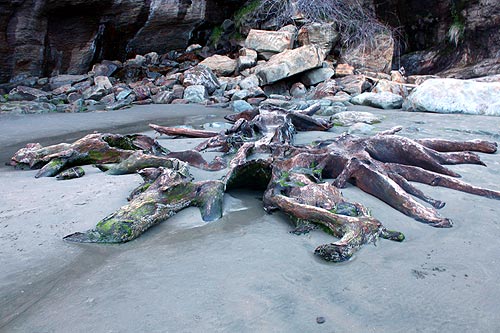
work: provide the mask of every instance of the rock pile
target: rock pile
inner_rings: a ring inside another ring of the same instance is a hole
[[[17,86],[0,96],[0,112],[34,113],[47,112],[81,112],[91,110],[116,110],[136,104],[164,104],[195,103],[230,107],[236,112],[246,111],[260,105],[287,108],[304,109],[318,102],[321,107],[318,115],[329,116],[345,111],[350,104],[364,105],[385,109],[397,109],[402,107],[408,110],[441,112],[442,107],[421,106],[422,100],[439,100],[440,89],[434,89],[430,96],[425,96],[426,87],[433,84],[432,76],[416,76],[407,78],[397,71],[388,71],[387,58],[382,59],[374,57],[373,64],[364,63],[362,71],[344,63],[337,63],[329,54],[338,37],[330,24],[314,24],[303,26],[299,31],[293,26],[286,26],[277,31],[251,30],[237,55],[209,55],[206,48],[194,44],[181,53],[174,51],[161,55],[153,52],[130,59],[123,63],[116,61],[103,61],[93,66],[92,70],[86,75],[61,75],[49,78],[33,78],[24,85]],[[487,112],[473,111],[477,113],[495,114],[496,104],[488,103]],[[483,108],[465,107],[442,112],[465,112]],[[451,82],[444,79],[433,85],[444,87]],[[453,88],[456,84],[445,91],[460,94],[462,90]],[[410,95],[411,89],[425,82]],[[481,83],[487,90],[492,83]],[[375,68],[385,72],[368,71]],[[463,86],[471,87],[472,82]]]

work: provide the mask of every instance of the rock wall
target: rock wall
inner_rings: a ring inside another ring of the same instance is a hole
[[[103,59],[117,59],[121,60],[152,51],[162,54],[169,50],[185,48],[200,25],[209,32],[214,23],[220,23],[242,5],[244,1],[228,0],[0,0],[0,82],[19,81],[28,76],[42,77],[65,73],[73,74],[86,73],[92,64]],[[500,0],[362,0],[366,5],[374,10],[380,19],[396,27],[402,27],[402,34],[407,42],[403,50],[407,55],[395,58],[394,65],[404,65],[408,74],[422,74],[442,72],[451,68],[470,66],[466,76],[477,76],[500,73]],[[454,29],[454,36],[450,33]]]
[[[10,0],[0,0],[0,82],[5,82],[11,79],[19,80],[27,76],[49,76],[60,73],[78,74],[88,72],[92,63],[104,59],[123,59],[156,50],[160,54],[173,49],[186,48],[193,31],[201,22],[221,19],[221,5],[230,10],[237,5],[238,1],[196,0]]]
[[[446,0],[442,1],[424,0],[373,0],[375,10],[379,18],[395,27],[402,27],[401,32],[407,43],[403,48],[403,52],[407,54],[400,59],[401,65],[404,65],[409,74],[427,74],[445,71],[451,68],[471,66],[483,63],[489,64],[477,70],[475,74],[470,70],[468,76],[478,76],[490,74],[496,74],[496,69],[500,68],[500,63],[491,67],[491,63],[497,63],[500,56],[500,0]],[[490,73],[491,68],[494,72]]]

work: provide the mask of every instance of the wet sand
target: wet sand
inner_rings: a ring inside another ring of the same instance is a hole
[[[289,235],[290,225],[282,214],[267,215],[261,208],[260,193],[244,191],[226,194],[224,218],[214,223],[204,224],[196,209],[188,209],[152,229],[135,241],[120,245],[80,245],[61,241],[63,235],[92,228],[97,221],[126,203],[125,197],[141,180],[137,175],[108,176],[91,167],[86,167],[87,175],[79,179],[61,182],[52,178],[34,179],[35,171],[17,171],[1,165],[0,182],[3,192],[0,201],[0,332],[256,332],[494,332],[500,330],[500,288],[498,284],[500,252],[500,202],[446,189],[419,185],[426,193],[448,203],[440,212],[455,222],[452,229],[436,229],[412,220],[372,197],[351,186],[342,191],[346,197],[363,203],[389,228],[401,231],[408,237],[402,244],[380,239],[376,246],[366,245],[351,261],[340,264],[325,263],[313,255],[314,247],[331,241],[330,236],[318,231],[302,236]],[[73,140],[94,129],[125,133],[145,130],[149,121],[161,124],[198,124],[220,120],[227,111],[197,107],[156,107],[152,106],[114,113],[66,114],[0,118],[1,164],[26,142],[37,141],[47,144]],[[405,126],[402,134],[411,137],[437,137],[455,139],[477,138],[500,141],[500,117],[425,114],[366,109],[387,118],[375,128],[382,131],[396,125]],[[498,154],[482,156],[488,167],[472,165],[451,167],[467,180],[477,185],[500,190],[500,158]],[[327,133],[309,133],[298,137],[299,143],[340,134],[345,128],[338,127]],[[174,141],[160,137],[161,143],[172,148],[184,149],[194,144],[194,139]],[[318,316],[325,317],[325,324],[315,323]]]

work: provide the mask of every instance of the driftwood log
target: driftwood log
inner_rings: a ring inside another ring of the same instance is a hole
[[[12,156],[11,165],[19,167],[41,168],[37,176],[54,176],[68,168],[85,164],[96,164],[101,170],[114,174],[139,172],[145,182],[131,193],[129,203],[97,223],[95,228],[84,233],[75,233],[65,237],[67,241],[84,242],[127,242],[137,237],[153,225],[163,221],[187,206],[199,206],[203,220],[212,221],[221,217],[224,191],[244,187],[263,190],[263,208],[268,212],[279,210],[289,216],[295,227],[293,232],[297,234],[305,233],[318,226],[339,239],[333,243],[319,246],[314,253],[329,261],[343,261],[349,259],[359,247],[380,237],[402,242],[404,234],[388,230],[361,204],[347,201],[339,190],[351,183],[414,219],[435,227],[452,227],[452,221],[436,212],[446,203],[429,197],[410,182],[418,182],[434,186],[441,186],[494,199],[500,199],[500,192],[474,186],[460,180],[459,175],[445,166],[456,164],[484,164],[475,152],[496,153],[497,143],[478,140],[460,142],[436,139],[412,140],[396,134],[402,129],[397,127],[370,137],[361,137],[345,134],[331,140],[318,142],[313,145],[294,145],[294,136],[297,131],[325,131],[332,127],[332,122],[312,117],[319,107],[314,105],[306,110],[290,111],[277,108],[255,110],[227,117],[233,124],[232,128],[221,133],[164,127],[150,124],[157,132],[178,136],[208,138],[192,150],[177,152],[169,152],[151,138],[139,135],[90,134],[72,144],[62,144],[46,147],[32,143]],[[223,179],[194,181],[190,173],[190,167],[212,170],[227,170]],[[206,150],[222,152],[221,156],[206,162],[201,153]],[[418,198],[429,204],[422,204],[414,199]]]

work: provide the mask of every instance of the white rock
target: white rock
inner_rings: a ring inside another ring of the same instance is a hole
[[[352,98],[350,102],[354,104],[359,105],[371,106],[376,108],[387,109],[400,109],[403,103],[403,98],[399,95],[388,92],[376,93],[370,92],[366,92]]]
[[[481,115],[489,115],[500,116],[500,82],[478,82],[470,80],[450,79],[431,79],[427,80],[413,90],[403,105],[403,109],[407,111],[422,111],[440,113],[459,113]]]

